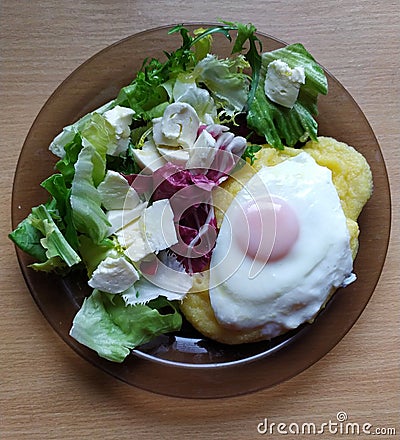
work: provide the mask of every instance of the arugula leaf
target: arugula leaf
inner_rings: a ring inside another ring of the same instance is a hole
[[[262,44],[258,37],[255,35],[256,29],[254,25],[250,24],[246,25],[241,23],[235,23],[238,33],[232,50],[232,54],[241,53],[245,50],[244,46],[247,40],[249,41],[249,49],[244,55],[250,66],[251,67],[252,75],[251,87],[248,95],[247,104],[247,108],[249,107],[253,100],[259,83],[261,66],[262,62],[260,52],[262,52]]]
[[[255,153],[256,153],[261,150],[262,146],[258,145],[248,145],[245,150],[242,156],[240,157],[244,160],[249,159],[250,163],[250,165],[253,165],[256,158]]]
[[[202,40],[210,36],[215,33],[220,33],[224,35],[230,42],[231,40],[230,31],[236,29],[236,26],[232,23],[221,26],[217,25],[200,31],[195,32],[196,37],[194,38],[190,37],[189,32],[182,24],[180,24],[172,28],[168,33],[169,34],[180,32],[183,39],[182,47],[185,49],[189,49],[197,44]]]

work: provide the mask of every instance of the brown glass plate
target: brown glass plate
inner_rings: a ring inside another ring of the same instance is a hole
[[[94,352],[81,345],[68,335],[72,321],[85,295],[89,293],[85,279],[78,275],[62,278],[35,272],[26,266],[31,262],[30,257],[16,249],[22,272],[34,299],[47,320],[64,341],[85,359],[115,377],[131,385],[154,392],[174,396],[198,398],[211,398],[233,396],[267,388],[292,377],[309,367],[333,348],[351,328],[367,304],[379,279],[386,255],[390,230],[390,194],[386,170],[381,151],[371,128],[359,107],[342,85],[328,72],[329,94],[319,100],[319,131],[321,135],[332,136],[353,146],[365,156],[371,167],[374,180],[374,192],[359,218],[361,232],[359,252],[354,269],[359,279],[344,290],[340,288],[312,325],[306,325],[279,338],[262,343],[236,346],[228,346],[207,340],[186,324],[179,334],[161,337],[146,346],[136,350],[121,364],[112,363],[101,358]],[[146,57],[164,58],[163,51],[172,51],[180,45],[180,35],[167,36],[168,26],[145,31],[127,38],[101,51],[78,68],[59,86],[46,103],[35,120],[23,146],[15,176],[12,205],[12,222],[14,228],[30,211],[31,207],[47,200],[46,192],[38,185],[52,173],[56,158],[47,150],[51,140],[66,126],[115,97],[121,87],[130,83]],[[216,35],[213,50],[221,56],[229,56],[231,45],[222,35]],[[283,46],[282,42],[264,34],[259,34],[264,50],[272,50]],[[208,24],[188,24],[191,29]]]

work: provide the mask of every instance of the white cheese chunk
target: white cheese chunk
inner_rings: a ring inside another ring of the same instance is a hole
[[[190,157],[186,164],[186,169],[195,169],[199,168],[204,169],[209,169],[212,163],[217,151],[216,145],[216,141],[212,135],[206,130],[203,130],[197,139],[194,145],[190,150]]]
[[[135,112],[131,109],[126,107],[122,107],[117,105],[113,109],[106,111],[103,115],[106,120],[114,127],[116,136],[116,144],[110,149],[106,152],[110,155],[117,156],[125,152],[129,144],[130,130],[130,126],[132,122],[132,117]]]
[[[174,221],[174,215],[170,203],[168,199],[162,199],[154,202],[150,207],[146,208],[141,218],[146,239],[149,246],[154,253],[172,246],[178,242]]]
[[[107,111],[102,115],[106,118],[110,124],[114,126],[117,136],[124,137],[129,137],[130,133],[130,129],[129,127],[132,122],[132,117],[135,112],[132,109],[116,105],[113,109]]]
[[[148,243],[145,236],[142,223],[139,219],[135,220],[117,232],[116,235],[120,244],[124,247],[127,247],[124,253],[130,260],[134,262],[138,262],[153,252]]]
[[[147,202],[143,202],[132,209],[119,209],[111,210],[106,213],[107,219],[111,225],[108,230],[108,236],[109,236],[120,230],[122,228],[141,216],[144,210],[147,205]]]
[[[176,259],[173,255],[167,254],[167,252],[160,252],[158,259],[156,272],[152,275],[145,275],[133,286],[122,294],[126,304],[132,304],[145,303],[160,296],[164,296],[169,300],[182,300],[193,286],[193,277],[185,272],[184,268]]]
[[[172,246],[178,242],[174,223],[173,212],[168,199],[164,199],[155,202],[149,207],[144,210],[141,217],[128,224],[115,233],[121,246],[126,247],[125,253],[132,261],[137,262],[141,260],[150,254],[158,252]]]
[[[185,149],[192,147],[197,137],[197,132],[200,125],[200,120],[194,108],[189,104],[182,102],[176,102],[171,104],[166,108],[162,117],[153,119],[153,134],[154,142],[159,146],[165,146],[181,147]]]
[[[140,203],[140,199],[136,191],[132,188],[124,177],[117,172],[108,170],[104,179],[97,188],[101,197],[102,204],[106,210],[127,209],[133,209]]]
[[[118,234],[119,237],[121,237],[122,245],[128,245],[127,249],[125,250],[124,254],[134,262],[138,262],[153,252],[148,243],[144,234],[142,230],[140,219],[139,220],[132,222],[127,228],[123,228]]]
[[[266,96],[272,101],[285,107],[292,108],[297,100],[301,84],[305,84],[305,77],[304,68],[300,66],[293,69],[290,68],[287,63],[280,60],[273,60],[268,66],[264,87]]]
[[[180,148],[164,146],[163,147],[159,147],[157,148],[162,157],[167,161],[179,166],[184,166],[187,162],[189,158],[189,152]]]
[[[135,159],[138,164],[142,169],[144,173],[153,172],[164,165],[166,161],[159,153],[152,139],[146,141],[141,149],[133,149],[132,153]]]
[[[90,287],[97,289],[104,292],[116,294],[124,291],[131,287],[139,278],[139,275],[134,266],[123,257],[114,258],[108,257],[101,262],[93,273],[91,278],[88,283]]]

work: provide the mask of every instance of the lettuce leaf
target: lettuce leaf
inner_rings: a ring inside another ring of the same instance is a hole
[[[79,251],[83,261],[86,267],[89,278],[100,263],[109,256],[117,257],[119,254],[113,241],[109,239],[104,240],[99,244],[94,243],[90,238],[82,234],[79,239],[80,244]]]
[[[70,201],[72,209],[72,216],[73,222],[77,231],[87,235],[96,243],[101,243],[103,239],[107,236],[108,228],[110,225],[104,212],[101,208],[101,199],[94,182],[94,176],[99,180],[102,174],[104,179],[105,159],[102,161],[101,155],[90,145],[86,145],[80,152],[75,167],[75,175],[72,183]]]
[[[253,100],[259,82],[261,65],[261,57],[259,52],[262,51],[262,44],[255,34],[256,30],[255,26],[251,24],[236,23],[224,22],[228,25],[237,25],[237,36],[232,50],[232,54],[241,53],[244,51],[246,41],[248,40],[249,47],[247,53],[244,55],[251,68],[251,77],[252,75],[251,85],[247,101],[247,106],[249,106]]]
[[[108,110],[113,108],[116,104],[116,100],[111,100],[113,101],[108,102],[99,108],[85,115],[74,123],[63,128],[62,132],[57,135],[51,143],[49,147],[50,151],[57,156],[61,158],[65,157],[65,147],[74,141],[77,134],[79,135],[83,128],[92,117],[94,113],[101,114]]]
[[[70,197],[71,189],[67,187],[64,176],[61,174],[54,174],[44,181],[42,182],[41,186],[47,190],[52,196],[56,203],[57,210],[60,216],[63,220],[65,230],[63,232],[67,240],[72,247],[77,250],[79,246],[78,235],[73,222],[72,209],[70,203]]]
[[[56,163],[56,169],[63,175],[64,179],[67,184],[71,184],[74,176],[75,171],[74,166],[77,160],[80,151],[82,147],[82,140],[81,135],[78,133],[74,135],[72,140],[64,146],[64,154],[62,158]]]
[[[79,256],[65,238],[56,224],[49,211],[45,205],[40,205],[32,209],[32,214],[28,217],[32,226],[36,228],[42,234],[43,238],[39,239],[41,244],[45,250],[45,254],[48,260],[58,257],[70,267],[78,264],[81,260]]]
[[[28,266],[37,271],[45,272],[49,273],[50,272],[54,272],[58,273],[62,275],[66,271],[68,267],[66,263],[59,256],[55,256],[50,258],[43,262],[37,262],[30,265]]]
[[[173,101],[178,102],[184,102],[189,104],[194,108],[202,123],[211,124],[217,121],[217,109],[214,100],[206,89],[199,87],[196,83],[194,75],[190,74],[180,74],[173,85],[172,94]]]
[[[8,236],[20,249],[33,257],[37,260],[41,262],[45,262],[47,258],[46,255],[46,251],[40,242],[44,235],[36,228],[32,224],[32,214],[29,214],[26,218],[19,223],[19,224]]]
[[[82,130],[81,134],[83,147],[89,146],[93,147],[91,154],[91,161],[93,165],[92,176],[94,185],[97,186],[104,178],[106,170],[106,157],[108,149],[113,149],[114,143],[116,147],[116,137],[114,128],[103,116],[95,113]]]
[[[148,342],[157,336],[165,333],[179,330],[182,323],[182,318],[174,305],[163,298],[159,298],[145,305],[126,306],[122,296],[109,294],[94,290],[90,297],[86,298],[81,308],[74,318],[70,334],[74,339],[97,352],[103,358],[116,362],[122,362],[133,348]],[[160,313],[159,310],[167,308],[169,313]]]
[[[219,107],[222,107],[227,115],[231,116],[242,111],[246,104],[248,98],[249,88],[249,82],[247,77],[242,71],[249,66],[244,57],[240,55],[231,59],[220,59],[213,55],[209,54],[196,65],[193,72],[194,77],[198,83],[203,83],[209,89],[214,100]]]
[[[9,238],[20,248],[38,261],[30,266],[34,269],[47,272],[54,271],[62,272],[66,269],[80,263],[81,259],[76,250],[77,247],[71,245],[67,238],[60,229],[65,227],[56,208],[57,204],[56,199],[52,198],[46,205],[42,205],[32,208],[31,213],[9,234]]]
[[[290,45],[280,49],[262,54],[262,64],[259,83],[256,90],[254,99],[250,104],[247,118],[248,126],[258,134],[265,137],[267,143],[279,149],[283,149],[285,145],[292,147],[298,142],[303,142],[310,138],[316,141],[318,125],[313,116],[318,115],[317,102],[318,94],[327,94],[328,90],[327,80],[323,70],[305,48],[300,43]],[[300,91],[297,101],[291,109],[285,108],[273,102],[266,97],[264,90],[264,85],[267,68],[270,62],[277,59],[286,62],[290,67],[303,66],[305,71],[306,79],[305,84],[300,87]]]

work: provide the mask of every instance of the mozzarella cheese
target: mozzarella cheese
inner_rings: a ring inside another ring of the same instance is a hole
[[[150,173],[155,171],[166,163],[166,161],[159,153],[157,149],[153,140],[149,139],[150,140],[146,141],[141,149],[136,148],[131,151],[136,161],[142,169],[143,173]]]
[[[140,220],[142,225],[146,240],[150,248],[154,253],[170,247],[178,242],[174,221],[174,215],[170,203],[168,199],[162,199],[154,202],[150,207],[146,208]]]
[[[166,108],[162,117],[153,119],[153,134],[154,142],[159,146],[164,146],[181,147],[185,149],[188,149],[192,147],[197,137],[197,132],[200,125],[200,121],[196,112],[192,106],[183,102],[177,102],[171,104]]]
[[[126,107],[122,107],[117,105],[114,108],[103,113],[103,117],[114,127],[116,136],[117,144],[107,151],[108,154],[115,156],[119,156],[120,154],[125,152],[129,144],[130,130],[130,126],[132,123],[132,117],[135,112],[131,109]]]
[[[111,210],[106,213],[107,219],[111,225],[108,230],[107,236],[114,234],[125,226],[129,224],[134,220],[139,219],[147,205],[147,202],[143,202],[138,205],[132,209],[117,209]]]
[[[116,258],[108,257],[101,262],[93,273],[88,283],[90,287],[109,293],[116,294],[123,292],[129,288],[139,279],[139,275],[133,265],[127,261],[125,257],[120,257]]]
[[[126,247],[125,255],[129,257],[131,261],[138,262],[150,254],[159,252],[170,247],[178,242],[174,222],[174,216],[168,199],[164,199],[155,202],[150,206],[144,209],[140,217],[126,224],[115,233],[121,246]]]
[[[288,108],[292,108],[296,101],[298,96],[301,84],[305,84],[305,75],[303,67],[296,67],[292,70],[288,65],[288,64],[280,60],[276,60],[268,64],[265,82],[265,93],[269,99],[276,103]]]
[[[185,166],[189,158],[189,152],[180,148],[164,146],[158,146],[157,149],[159,153],[165,161],[170,162],[176,165],[181,166]]]
[[[125,254],[130,260],[134,262],[138,262],[153,252],[147,243],[146,238],[143,232],[141,223],[140,218],[133,221],[123,228],[116,232],[116,235],[120,244],[124,247],[126,247]]]
[[[206,169],[210,168],[217,151],[215,138],[206,130],[203,130],[198,137],[193,147],[190,151],[190,157],[186,164],[186,169]]]
[[[131,209],[135,208],[140,202],[140,198],[136,191],[132,188],[124,177],[119,173],[114,171],[108,170],[104,179],[97,188],[101,198],[102,204],[106,210]]]
[[[169,300],[182,300],[193,285],[193,280],[192,276],[185,272],[184,267],[178,262],[174,256],[165,252],[161,252],[157,258],[157,269],[154,274],[144,274],[136,284],[124,292],[123,297],[126,304],[136,304],[145,303],[160,296],[164,296]]]

